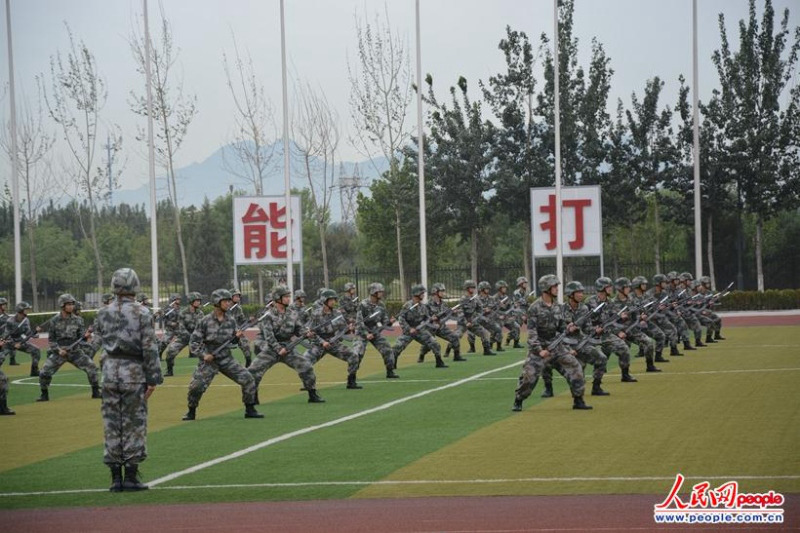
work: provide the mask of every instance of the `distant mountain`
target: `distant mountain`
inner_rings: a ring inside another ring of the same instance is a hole
[[[233,154],[232,144],[220,148],[203,161],[176,170],[178,195],[178,202],[181,207],[200,206],[206,198],[212,200],[228,193],[230,189],[253,191],[253,185],[236,174],[245,174],[244,168]],[[336,162],[335,176],[338,180],[342,166],[345,178],[353,176],[354,168],[358,165],[359,174],[367,186],[389,168],[388,162],[384,157],[357,162],[347,161]],[[273,155],[270,166],[264,180],[264,195],[282,195],[284,191],[283,162],[283,142],[277,142],[272,145]],[[150,191],[147,184],[135,189],[122,189],[114,191],[113,199],[114,203],[149,204]],[[300,189],[307,187],[307,181],[296,159],[291,159],[292,179],[292,187]],[[331,202],[332,220],[337,221],[341,219],[341,207],[337,190]],[[157,177],[157,200],[167,199],[166,178],[162,175]],[[322,161],[314,160],[313,168],[319,169]]]

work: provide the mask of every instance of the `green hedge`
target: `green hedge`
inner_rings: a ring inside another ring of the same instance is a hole
[[[784,290],[766,290],[765,292],[751,291],[736,291],[729,294],[721,300],[721,305],[714,310],[723,311],[775,310],[794,309],[800,309],[800,289],[786,289]]]

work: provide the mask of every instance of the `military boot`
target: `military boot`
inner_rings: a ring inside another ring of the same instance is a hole
[[[166,377],[170,377],[174,376],[174,364],[168,362],[167,365],[167,369],[165,374],[163,375]]]
[[[445,364],[441,357],[442,356],[436,355],[436,361],[435,368],[448,368],[448,365]]]
[[[483,353],[484,356],[493,356],[497,354],[491,350],[491,342],[484,344],[484,348]]]
[[[684,341],[684,350],[687,351],[694,351],[698,348],[693,347],[688,339],[687,341]]]
[[[717,342],[712,336],[710,331],[707,331],[706,336],[705,342],[706,344],[717,343]]]
[[[194,421],[196,418],[196,407],[189,407],[187,413],[183,416],[182,420],[185,421]]]
[[[357,383],[356,378],[356,374],[350,374],[348,375],[347,384],[347,389],[363,389],[363,387]]]
[[[394,368],[387,368],[386,373],[386,378],[389,379],[396,379],[400,377],[399,375],[395,373]]]
[[[30,373],[30,377],[38,377],[39,375],[39,369],[37,364],[32,364],[31,367]]]
[[[101,399],[102,395],[98,384],[92,384],[91,387],[92,391],[91,394],[91,398],[94,399]]]
[[[16,356],[15,352],[12,352],[9,363],[10,366],[18,366],[19,364],[16,360]]]
[[[45,388],[41,388],[41,393],[40,397],[35,400],[38,402],[45,402],[49,401],[49,389]]]
[[[419,357],[418,355],[417,363],[424,363],[425,356],[428,352],[429,351],[426,347],[422,347],[420,350]]]
[[[15,415],[16,413],[8,407],[6,398],[3,398],[0,402],[0,416],[6,416]]]
[[[467,361],[467,359],[461,356],[460,352],[460,348],[455,348],[454,353],[453,361],[461,362],[462,361]]]
[[[629,369],[623,369],[622,371],[622,375],[621,382],[637,382],[638,380],[629,374]]]
[[[149,490],[148,486],[140,482],[138,478],[138,465],[129,465],[125,467],[125,475],[122,484],[122,491],[136,491]]]
[[[578,396],[573,398],[573,410],[590,410],[594,408],[586,404],[582,396]]]
[[[122,492],[122,466],[117,464],[113,465],[109,465],[112,479],[112,483],[109,489],[110,492]]]
[[[672,345],[670,348],[670,356],[683,356],[683,353],[679,352],[677,345]]]
[[[508,336],[507,334],[505,345],[506,343],[506,346],[510,345],[512,339],[511,338],[510,333]]]
[[[515,398],[512,408],[512,411],[517,412],[521,411],[522,409],[523,400],[519,399],[520,398]]]
[[[519,341],[519,339],[515,339],[513,344],[513,348],[522,348],[522,346]]]
[[[502,345],[502,342],[497,342],[496,345],[496,351],[499,352],[504,352],[505,350]]]
[[[649,360],[648,359],[647,364],[646,372],[650,373],[661,372],[661,369],[657,368],[653,363],[653,361]]]
[[[592,387],[591,394],[593,396],[608,396],[611,394],[601,388],[601,380],[595,380]]]
[[[706,347],[707,345],[702,342],[700,337],[695,337],[695,346],[698,347]]]
[[[316,389],[308,389],[308,403],[325,403],[325,400],[321,397],[317,393]]]
[[[552,383],[545,383],[545,389],[541,396],[543,398],[549,398],[554,396],[553,390]]]
[[[725,337],[721,336],[721,331],[716,331],[714,335],[714,339],[717,340],[726,340]]]
[[[658,350],[656,353],[655,358],[655,362],[665,363],[669,363],[669,360],[665,359],[662,354],[662,350]]]
[[[258,412],[255,408],[254,404],[246,404],[245,409],[244,418],[250,418],[257,419],[264,418],[264,415]]]
[[[466,352],[469,353],[475,353],[475,342],[474,340],[472,341],[468,341],[469,343],[469,350]],[[484,353],[486,350],[487,349],[484,349]]]

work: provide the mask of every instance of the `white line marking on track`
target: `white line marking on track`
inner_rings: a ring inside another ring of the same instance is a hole
[[[358,480],[344,481],[321,481],[278,483],[227,484],[205,485],[184,485],[159,487],[148,484],[155,490],[170,490],[174,491],[195,490],[275,488],[325,487],[330,486],[367,486],[371,485],[388,486],[411,485],[466,485],[521,483],[569,483],[592,482],[623,482],[674,481],[675,476],[634,476],[628,477],[616,476],[614,477],[539,477],[517,478],[445,480],[440,479],[432,480],[385,480],[363,481]],[[705,481],[716,480],[800,480],[800,475],[752,476],[732,476],[686,476],[686,480],[701,480]],[[32,496],[74,494],[108,492],[108,489],[77,489],[71,490],[0,493],[0,497],[17,496]]]

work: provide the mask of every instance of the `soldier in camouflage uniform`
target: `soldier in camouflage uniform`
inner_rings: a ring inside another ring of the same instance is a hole
[[[178,331],[169,345],[167,349],[167,356],[166,360],[167,368],[166,376],[173,376],[174,361],[180,351],[184,348],[189,345],[191,336],[198,324],[204,317],[203,311],[200,308],[202,304],[201,299],[201,295],[197,292],[191,292],[188,296],[188,306],[179,314],[179,326]],[[189,357],[196,356],[190,351]]]
[[[31,358],[31,363],[30,376],[34,377],[39,375],[40,350],[29,341],[35,334],[30,325],[30,321],[27,316],[28,310],[32,308],[29,303],[24,301],[17,304],[15,309],[16,313],[7,319],[4,324],[0,324],[0,336],[4,339],[1,344],[3,352],[10,356],[10,358],[16,365],[15,356],[16,351],[21,351],[30,354]]]
[[[423,303],[424,296],[426,291],[423,285],[414,285],[411,289],[412,299],[405,303],[397,318],[403,332],[398,338],[393,348],[395,361],[413,339],[433,352],[436,363],[435,368],[448,368],[441,356],[441,349],[438,343],[428,329],[433,324],[428,309]]]
[[[382,332],[385,326],[391,326],[391,320],[385,306],[382,301],[385,293],[384,285],[376,282],[369,285],[369,298],[360,300],[356,314],[356,332],[358,336],[353,347],[359,358],[359,362],[363,359],[368,343],[372,344],[382,357],[385,365],[387,379],[395,379],[400,377],[395,373],[396,365],[393,349]]]
[[[432,317],[431,327],[432,334],[447,341],[448,343],[444,357],[448,357],[451,350],[454,354],[453,361],[464,361],[468,360],[460,355],[460,340],[456,332],[450,329],[446,322],[453,313],[451,309],[443,300],[446,296],[446,287],[440,283],[434,283],[430,292],[430,298],[426,305],[430,316]],[[426,346],[422,344],[417,363],[423,363],[425,355],[431,350]]]
[[[297,318],[300,323],[305,326],[308,322],[309,318],[309,312],[307,311],[305,303],[307,295],[304,291],[299,289],[294,292],[294,303],[290,306],[293,311],[297,314]]]
[[[583,400],[585,384],[582,367],[575,356],[563,342],[555,346],[550,351],[549,346],[567,327],[562,308],[557,302],[559,279],[553,275],[546,275],[541,277],[538,284],[542,296],[527,309],[528,341],[528,353],[519,378],[512,411],[521,411],[524,400],[530,396],[546,366],[554,368],[563,375],[569,385],[573,398],[573,409],[580,410],[592,409]]]
[[[483,309],[476,293],[476,283],[472,280],[466,280],[463,285],[466,294],[462,297],[459,303],[460,309],[457,329],[456,334],[460,339],[466,330],[481,338],[481,342],[483,347],[483,355],[487,356],[496,355],[491,349],[491,345],[488,331],[483,327],[482,322]],[[472,346],[472,352],[474,352],[474,346]]]
[[[679,275],[678,289],[682,290],[686,289],[684,303],[681,314],[685,321],[689,330],[693,332],[695,340],[695,347],[707,347],[702,341],[702,326],[697,316],[697,298],[693,301],[688,301],[692,296],[692,285],[694,280],[692,274],[688,272],[684,272]]]
[[[161,320],[163,324],[163,334],[162,338],[159,342],[159,360],[161,360],[163,353],[179,334],[180,328],[180,309],[181,297],[177,294],[171,294],[169,300],[167,307],[161,316]],[[169,368],[165,376],[170,376],[174,375],[173,369]]]
[[[721,317],[713,311],[713,307],[716,301],[711,292],[711,280],[709,276],[703,276],[698,280],[700,285],[697,288],[698,292],[702,294],[707,300],[705,307],[703,311],[703,315],[709,318],[712,324],[707,330],[706,342],[708,343],[709,339],[715,342],[719,340],[726,340],[721,335]]]
[[[606,396],[611,394],[601,388],[602,380],[607,370],[607,356],[589,339],[594,331],[588,314],[594,311],[583,303],[585,292],[583,285],[577,281],[572,281],[566,284],[564,293],[567,297],[567,301],[563,308],[563,315],[569,331],[567,345],[576,351],[576,356],[584,369],[587,364],[593,364],[593,383],[591,395],[596,396]],[[546,376],[547,370],[546,366],[543,376]],[[586,341],[582,347],[578,346],[584,341]],[[578,325],[579,320],[583,322]]]
[[[652,319],[653,323],[665,334],[665,340],[670,344],[670,356],[680,356],[684,355],[678,349],[678,344],[680,336],[675,326],[669,316],[671,312],[671,305],[669,301],[669,295],[666,288],[668,284],[667,277],[663,274],[656,274],[653,278],[653,287],[645,294],[649,297],[657,300],[658,312]],[[667,300],[661,303],[665,296]]]
[[[247,321],[247,319],[241,305],[241,293],[238,289],[234,288],[230,290],[232,297],[233,305],[227,314],[236,320],[237,327],[242,327]],[[239,346],[245,358],[245,367],[249,367],[252,361],[250,342],[244,335],[242,338],[238,339],[231,344],[232,347]]]
[[[252,374],[247,371],[231,354],[230,344],[235,337],[240,337],[245,333],[238,328],[234,319],[226,314],[228,310],[233,304],[231,293],[224,289],[216,289],[211,296],[211,301],[214,307],[212,312],[201,319],[191,335],[189,346],[191,352],[200,358],[189,385],[188,400],[188,410],[182,420],[191,421],[196,419],[196,410],[201,398],[217,374],[221,373],[239,385],[242,390],[242,400],[245,406],[244,418],[263,418],[264,416],[255,409],[256,384]]]
[[[646,372],[662,372],[654,365],[655,341],[644,333],[646,325],[641,319],[642,312],[630,298],[631,286],[630,280],[626,277],[619,277],[615,282],[616,297],[609,302],[612,311],[621,315],[621,323],[625,335],[624,340],[628,345],[635,343],[639,348],[639,353],[646,358]],[[621,310],[627,307],[626,312]]]
[[[7,376],[0,369],[0,415],[15,415],[15,411],[10,409],[7,404],[8,382]],[[0,296],[0,330],[2,330],[8,317],[5,310],[8,302],[6,298]],[[0,350],[0,367],[5,360],[7,353],[5,350]],[[2,347],[2,341],[0,341],[0,347]]]
[[[480,322],[483,327],[489,334],[490,340],[490,344],[495,343],[497,347],[496,352],[503,352],[502,341],[502,327],[500,323],[497,307],[498,300],[490,296],[491,284],[486,281],[482,281],[477,285],[478,295],[478,300],[482,308]],[[475,336],[473,332],[468,331],[467,336],[470,347],[470,353],[474,353]]]
[[[349,282],[344,285],[344,291],[339,299],[339,308],[347,321],[349,330],[349,333],[355,333],[359,298],[356,295],[356,287],[354,283]],[[356,349],[354,345],[354,350]]]
[[[629,296],[632,304],[640,307],[644,305],[649,301],[655,302],[647,308],[641,311],[639,318],[643,325],[643,332],[655,341],[655,362],[668,363],[670,362],[663,357],[663,350],[667,342],[667,337],[663,330],[657,325],[655,319],[658,315],[657,306],[657,302],[649,297],[648,298],[647,289],[648,280],[643,276],[636,276],[631,281],[632,291]],[[657,315],[651,316],[653,312]]]
[[[529,305],[528,298],[530,295],[528,292],[528,281],[526,277],[521,276],[516,279],[516,283],[517,287],[512,295],[513,305],[512,314],[519,330],[525,322],[527,309]],[[522,348],[521,344],[517,341],[515,341],[513,348]]]
[[[587,300],[587,306],[593,309],[597,308],[600,303],[606,303],[599,312],[592,316],[592,324],[594,328],[594,335],[602,340],[602,350],[608,358],[613,352],[619,359],[619,364],[622,374],[621,382],[634,382],[638,381],[629,373],[630,359],[630,352],[625,340],[626,335],[622,326],[619,322],[620,318],[624,319],[628,315],[619,316],[611,307],[610,295],[614,284],[609,277],[600,277],[595,281],[596,294]]]
[[[112,478],[111,492],[145,490],[149,488],[138,480],[138,467],[147,457],[146,443],[148,410],[147,401],[157,386],[163,382],[158,356],[158,347],[155,332],[153,315],[146,306],[134,301],[134,296],[139,287],[138,275],[131,268],[122,268],[113,273],[111,281],[112,289],[118,298],[112,304],[100,309],[95,322],[95,332],[100,341],[105,358],[103,368],[103,390],[101,412],[104,428],[104,463],[110,467]]]
[[[272,296],[273,304],[262,321],[259,322],[259,330],[256,340],[256,347],[258,351],[255,359],[248,369],[255,380],[256,392],[256,404],[258,404],[258,387],[264,375],[271,367],[280,362],[290,367],[296,371],[308,393],[308,403],[322,403],[326,402],[318,394],[316,388],[316,376],[311,362],[304,354],[300,354],[294,346],[288,346],[291,342],[293,337],[304,337],[308,332],[293,306],[290,305],[291,293],[285,286],[278,286],[273,289]]]
[[[681,301],[685,298],[681,294],[682,290],[678,285],[680,281],[679,275],[676,271],[672,271],[667,274],[667,286],[666,291],[670,298],[670,305],[666,311],[666,315],[675,327],[679,335],[679,339],[683,341],[683,346],[685,351],[693,351],[697,349],[690,344],[689,329],[680,309]]]
[[[514,312],[514,301],[512,296],[508,294],[508,285],[504,280],[500,280],[495,283],[496,293],[494,296],[496,311],[498,315],[498,324],[501,328],[504,327],[509,331],[505,341],[507,345],[514,341],[514,347],[521,347],[519,342],[520,336],[520,326],[516,320],[516,316]],[[502,342],[498,347],[498,352],[502,345]]]
[[[358,354],[345,345],[341,340],[343,334],[350,330],[346,320],[341,312],[335,308],[338,297],[335,291],[328,289],[324,289],[319,298],[321,305],[313,309],[309,323],[314,335],[312,339],[312,346],[307,353],[312,364],[316,364],[327,352],[348,364],[347,389],[363,389],[357,382],[356,374],[360,365]]]
[[[49,344],[48,357],[40,372],[39,378],[41,394],[36,401],[41,402],[49,401],[49,387],[53,376],[64,363],[69,362],[86,373],[92,390],[91,398],[101,398],[96,366],[80,347],[80,343],[84,342],[85,328],[82,318],[74,314],[75,298],[68,294],[61,294],[58,300],[61,311],[47,323],[49,331]]]

